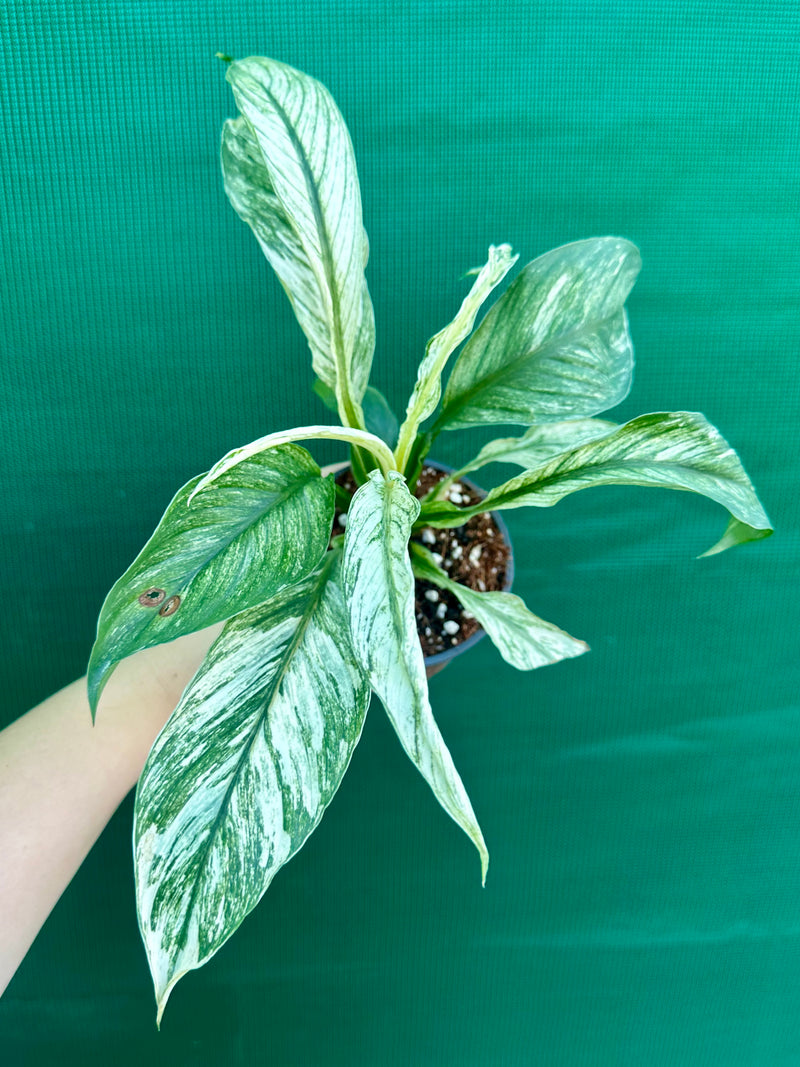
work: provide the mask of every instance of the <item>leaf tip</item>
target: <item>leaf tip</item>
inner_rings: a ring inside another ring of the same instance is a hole
[[[186,970],[176,974],[161,988],[156,983],[155,991],[157,1006],[156,1026],[159,1031],[165,1010],[172,991],[177,983],[186,973]]]
[[[86,681],[87,695],[93,726],[95,723],[99,701],[109,677],[116,665],[107,660],[99,662],[92,656],[89,663]]]
[[[775,530],[770,526],[752,527],[732,516],[722,538],[704,552],[698,555],[697,559],[709,557],[720,553],[732,547],[754,541],[762,540],[771,536]],[[767,522],[770,521],[764,516]]]

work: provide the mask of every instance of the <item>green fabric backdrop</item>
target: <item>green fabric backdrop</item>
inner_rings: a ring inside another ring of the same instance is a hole
[[[591,643],[592,655],[524,676],[505,666],[487,642],[432,682],[433,707],[469,790],[493,856],[485,891],[468,841],[439,809],[375,705],[345,783],[318,831],[215,961],[178,985],[157,1035],[150,982],[135,923],[127,800],[54,911],[0,1005],[0,1054],[9,1065],[89,1064],[460,1065],[800,1064],[800,707],[798,703],[797,547],[800,10],[794,0],[526,0],[210,1],[11,0],[0,8],[2,42],[2,453],[3,723],[84,671],[101,598],[140,547],[176,488],[232,447],[274,429],[321,420],[304,340],[252,236],[225,201],[218,165],[219,126],[235,109],[215,52],[271,55],[317,76],[333,91],[351,129],[360,169],[378,333],[375,382],[400,406],[427,338],[450,319],[467,287],[462,272],[482,262],[489,242],[510,241],[525,261],[562,242],[607,233],[638,243],[645,267],[628,305],[639,366],[633,392],[614,417],[667,409],[702,409],[740,452],[778,531],[771,541],[696,561],[725,525],[723,511],[698,497],[636,489],[582,493],[551,509],[508,513],[517,554],[516,589],[538,613]]]

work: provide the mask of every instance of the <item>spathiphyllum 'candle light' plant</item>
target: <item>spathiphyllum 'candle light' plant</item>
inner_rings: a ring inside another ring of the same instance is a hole
[[[221,152],[225,189],[236,211],[252,229],[288,295],[311,350],[318,391],[342,422],[276,431],[230,453],[178,491],[149,541],[110,592],[102,608],[87,681],[93,714],[108,676],[125,656],[221,621],[227,622],[152,748],[137,789],[134,834],[138,915],[156,989],[159,1021],[170,992],[182,975],[208,961],[260,900],[273,877],[311,835],[341,781],[359,738],[372,691],[377,694],[404,748],[444,808],[475,843],[484,879],[489,858],[477,818],[430,709],[425,666],[414,614],[415,577],[458,597],[511,665],[529,669],[582,653],[587,646],[532,614],[516,595],[464,588],[415,533],[461,526],[478,513],[524,507],[548,507],[577,490],[608,484],[659,486],[701,493],[725,507],[731,516],[721,538],[705,555],[769,535],[771,525],[735,452],[700,413],[652,413],[619,425],[595,417],[623,400],[630,388],[633,358],[624,304],[641,265],[637,247],[615,236],[582,240],[548,252],[524,266],[475,329],[477,313],[518,260],[505,243],[491,248],[456,316],[428,344],[400,427],[382,396],[368,384],[375,339],[373,311],[364,273],[368,253],[355,160],[346,126],[328,91],[314,79],[271,59],[230,61],[226,72],[241,116],[224,124]],[[439,433],[495,424],[525,427],[520,436],[498,438],[420,498],[411,491]],[[348,445],[354,494],[324,475],[298,440],[338,439]],[[455,491],[462,475],[499,462],[521,469],[479,501]],[[443,391],[441,381],[449,358],[464,341]],[[333,529],[334,508],[346,513],[346,523]]]

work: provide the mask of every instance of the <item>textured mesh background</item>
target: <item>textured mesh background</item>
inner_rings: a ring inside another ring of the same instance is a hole
[[[102,596],[142,545],[176,488],[232,447],[273,429],[320,420],[305,342],[253,238],[225,201],[217,161],[219,126],[235,109],[214,51],[272,55],[318,76],[333,92],[351,128],[361,175],[378,333],[375,381],[401,407],[426,339],[451,318],[490,242],[510,241],[525,261],[566,241],[610,232],[637,242],[645,267],[628,305],[639,365],[633,393],[614,417],[667,409],[702,409],[741,453],[779,532],[768,542],[698,562],[724,525],[722,510],[699,498],[640,489],[596,489],[547,510],[508,513],[517,553],[516,589],[535,611],[592,644],[592,655],[525,676],[504,665],[487,643],[432,682],[433,706],[479,815],[493,858],[485,892],[468,841],[436,806],[375,706],[343,787],[316,834],[214,961],[175,989],[159,1036],[134,911],[127,800],[56,908],[0,1005],[5,1063],[350,1065],[797,1064],[800,1059],[800,721],[797,636],[798,330],[800,15],[797,3],[744,0],[577,0],[293,2],[10,1],[0,8],[3,283],[1,290],[3,722],[83,672]],[[439,459],[466,458],[469,441],[446,438]]]

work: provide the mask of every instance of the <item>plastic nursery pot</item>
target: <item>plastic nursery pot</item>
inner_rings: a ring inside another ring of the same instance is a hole
[[[480,627],[462,641],[442,651],[424,657],[427,677],[430,678],[441,671],[454,659],[475,646],[485,635],[485,631]],[[510,591],[514,575],[514,564],[513,549],[507,527],[498,512],[491,512],[490,515],[508,550],[502,591]],[[467,478],[461,478],[459,483],[480,499],[486,496],[486,491]],[[446,474],[453,474],[454,468],[427,459],[424,465]],[[350,465],[344,462],[323,467],[322,474],[339,473]]]

